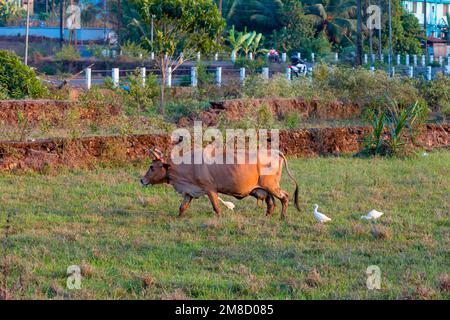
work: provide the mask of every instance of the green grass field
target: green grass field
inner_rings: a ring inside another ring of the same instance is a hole
[[[450,259],[449,251],[450,237],[450,151],[439,151],[426,156],[419,155],[405,159],[368,159],[338,158],[290,159],[290,166],[300,185],[301,212],[296,212],[292,204],[288,212],[289,222],[279,221],[279,201],[274,218],[266,218],[254,199],[234,200],[236,207],[234,212],[224,209],[222,218],[216,219],[207,198],[195,200],[183,219],[176,218],[180,199],[170,186],[140,187],[139,176],[146,168],[146,164],[81,171],[65,171],[55,175],[23,174],[0,174],[0,225],[5,227],[7,211],[14,211],[9,236],[3,247],[2,268],[11,295],[16,298],[70,298],[144,299],[179,298],[202,299],[380,299],[415,298],[448,299]],[[66,289],[66,268],[71,265],[81,265],[83,278],[80,291]],[[377,264],[381,271],[381,290],[366,289],[366,267]],[[333,221],[326,225],[318,225],[312,215],[313,203],[319,203],[320,211],[332,217]],[[386,214],[374,224],[360,220],[360,216],[375,208]],[[293,186],[283,173],[283,186],[292,194]]]

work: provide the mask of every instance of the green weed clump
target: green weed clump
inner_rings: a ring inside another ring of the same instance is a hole
[[[372,127],[372,132],[365,138],[365,146],[361,154],[370,155],[380,155],[387,156],[397,155],[408,150],[402,148],[408,138],[414,139],[415,131],[419,125],[423,123],[427,116],[428,110],[426,106],[417,102],[407,107],[400,107],[398,103],[391,101],[389,107],[385,109],[374,110],[370,112],[368,118]]]
[[[55,58],[58,60],[66,60],[70,61],[72,60],[76,60],[80,59],[80,55],[76,48],[74,46],[68,45],[67,46],[63,46],[60,51],[55,54]]]

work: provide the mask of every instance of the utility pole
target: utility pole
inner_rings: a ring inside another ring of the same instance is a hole
[[[425,41],[425,53],[427,61],[429,60],[428,57],[428,46],[427,39],[428,41],[427,30],[427,0],[424,0],[424,23]]]
[[[389,74],[393,75],[392,74],[392,17],[391,0],[389,0],[388,3],[388,7],[389,13],[388,11],[389,23],[389,55],[388,59],[389,69]]]
[[[121,0],[117,0],[117,4],[118,18],[117,22],[118,22],[117,28],[118,28],[117,33],[118,43],[120,47],[121,40],[121,36],[120,38],[122,26],[121,19],[122,21],[122,11]]]
[[[155,15],[152,15],[151,18],[151,41],[152,51],[153,49],[154,33],[154,21]]]
[[[62,48],[64,40],[64,9],[65,5],[64,0],[60,0],[60,47]]]
[[[372,26],[369,30],[369,37],[370,61],[370,65],[372,66],[373,47],[373,24],[370,25]],[[370,8],[371,4],[370,0],[368,1],[368,5]]]
[[[382,53],[382,41],[381,34],[382,36],[381,29],[381,23],[382,11],[381,0],[378,0],[378,5],[380,9],[380,28],[378,30],[378,45],[379,57],[381,57]]]
[[[363,48],[362,41],[362,20],[361,13],[362,15],[361,8],[361,1],[363,0],[357,0],[357,34],[356,55],[356,59],[355,64],[358,66],[362,65],[362,52]]]
[[[29,33],[30,7],[30,0],[28,0],[26,1],[27,7],[27,12],[26,25],[25,50],[24,64],[27,65],[28,65],[28,55]]]

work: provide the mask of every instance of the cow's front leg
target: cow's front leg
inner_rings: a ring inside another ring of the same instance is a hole
[[[219,206],[218,194],[217,192],[209,191],[208,193],[208,197],[212,205],[217,216],[218,217],[222,216],[221,215],[221,210]]]
[[[179,209],[179,213],[178,217],[182,217],[184,214],[184,213],[189,207],[192,200],[192,197],[189,195],[185,195],[183,200],[181,204]]]

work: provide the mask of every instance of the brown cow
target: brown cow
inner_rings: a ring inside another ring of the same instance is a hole
[[[160,150],[152,149],[151,154],[154,158],[149,169],[141,181],[142,185],[169,183],[184,197],[179,209],[179,217],[183,215],[188,208],[193,198],[198,198],[207,194],[217,216],[221,215],[218,197],[219,193],[228,195],[241,199],[250,195],[267,203],[267,214],[270,215],[274,209],[274,197],[280,200],[282,204],[281,219],[285,219],[289,198],[289,194],[280,188],[280,184],[283,162],[284,161],[288,175],[295,184],[294,201],[296,208],[300,212],[298,201],[298,185],[288,168],[286,157],[279,151],[274,162],[276,166],[271,168],[271,174],[262,176],[261,171],[269,166],[267,159],[262,159],[262,155],[258,152],[256,164],[220,164],[216,163],[210,164],[205,163],[199,164],[194,164],[194,152],[191,152],[191,164],[184,163],[176,164],[170,159],[166,161]],[[250,155],[245,151],[247,159]]]

